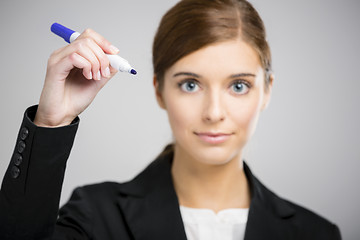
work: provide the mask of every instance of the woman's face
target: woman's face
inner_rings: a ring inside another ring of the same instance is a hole
[[[184,57],[178,61],[165,72],[163,90],[157,93],[157,98],[160,106],[166,110],[175,140],[175,149],[177,156],[198,161],[209,164],[223,164],[241,156],[242,150],[256,128],[258,118],[261,110],[265,108],[269,100],[271,89],[265,90],[264,81],[264,73],[257,54],[248,44],[240,40],[233,40],[207,46]]]

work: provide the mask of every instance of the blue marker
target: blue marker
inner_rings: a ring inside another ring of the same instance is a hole
[[[51,27],[51,31],[57,35],[63,38],[66,42],[70,43],[74,41],[80,34],[81,33],[72,30],[62,25],[57,23],[53,23]],[[106,54],[112,67],[122,72],[128,72],[134,75],[138,74],[137,73],[136,70],[132,68],[128,61],[122,58],[118,55],[116,55]]]

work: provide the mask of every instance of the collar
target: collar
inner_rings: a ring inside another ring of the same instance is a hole
[[[186,236],[180,212],[178,199],[175,191],[171,174],[171,168],[173,157],[173,152],[160,156],[131,181],[119,185],[119,196],[118,203],[122,211],[135,240],[145,239],[162,239],[185,240]],[[292,228],[287,221],[282,221],[291,217],[295,214],[295,210],[285,201],[266,188],[252,173],[248,166],[244,161],[244,170],[250,185],[251,193],[251,200],[248,219],[245,236],[245,240],[261,234],[268,237],[275,236],[267,239],[292,239],[291,232]]]

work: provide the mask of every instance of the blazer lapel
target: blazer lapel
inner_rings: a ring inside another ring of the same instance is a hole
[[[245,240],[271,239],[282,240],[287,240],[296,239],[296,228],[287,220],[295,214],[295,210],[284,201],[271,192],[266,188],[261,183],[255,176],[253,176],[248,166],[244,162],[244,169],[249,181],[252,196],[246,228],[245,233]]]
[[[287,240],[296,239],[294,228],[289,222],[278,217],[269,212],[262,204],[255,200],[250,208],[248,220],[245,233],[245,240],[266,239]]]
[[[175,192],[171,175],[171,167],[173,154],[168,154],[158,158],[153,162],[142,172],[137,177],[131,181],[120,185],[118,203],[127,225],[135,240],[156,239],[186,240],[186,234],[182,220],[177,196]],[[278,197],[264,186],[261,183],[251,172],[244,161],[244,170],[250,185],[251,193],[251,201],[248,219],[245,232],[245,240],[271,239],[282,240],[287,240],[296,239],[296,230],[289,220],[295,213],[295,210],[285,201]]]
[[[118,203],[130,230],[136,240],[157,239],[186,240],[186,235],[180,212],[178,200],[174,189],[171,174],[171,166],[172,156],[169,155],[158,158],[133,180],[127,183],[121,185]]]

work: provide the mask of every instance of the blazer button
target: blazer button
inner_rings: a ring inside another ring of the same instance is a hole
[[[13,158],[14,163],[16,166],[20,166],[20,164],[21,164],[23,159],[21,155],[17,153],[14,155],[14,160]]]
[[[21,140],[24,140],[28,137],[29,131],[26,127],[23,127],[20,132],[20,136]]]
[[[25,142],[21,141],[19,141],[17,147],[17,149],[19,153],[23,153],[24,149],[25,151],[26,146]]]
[[[13,166],[11,170],[11,177],[15,179],[19,177],[20,173],[20,169],[18,167],[14,166]]]

